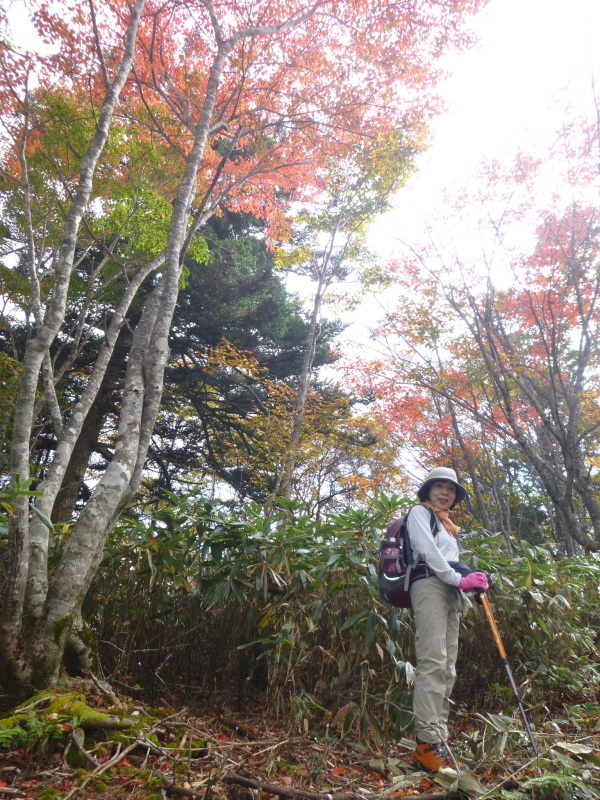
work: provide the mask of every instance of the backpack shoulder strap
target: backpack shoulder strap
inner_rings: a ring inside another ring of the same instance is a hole
[[[419,505],[424,506],[428,510],[430,519],[430,529],[433,536],[437,535],[438,531],[438,518],[434,511],[428,506],[425,506],[422,502],[411,507],[405,516],[402,521],[407,519],[409,514],[411,510]]]
[[[403,556],[404,561],[407,567],[407,580],[409,586],[410,584],[410,577],[414,564],[414,559],[408,531],[407,519],[410,512],[415,506],[412,506],[402,521],[402,534]],[[432,536],[436,536],[438,532],[438,518],[434,511],[427,506],[425,506],[429,512],[430,518],[430,529]]]
[[[394,521],[387,527],[385,540],[393,540],[399,543],[404,542],[407,549],[408,560],[412,560],[411,549],[408,545],[409,540],[408,535],[407,521],[411,510],[417,506],[412,506],[405,515]],[[432,509],[427,507],[430,517],[430,529],[433,536],[437,535],[437,529],[438,519]]]
[[[407,522],[410,512],[418,505],[424,505],[422,504],[417,504],[411,507],[402,519],[402,527],[401,531],[402,535],[403,553],[403,557],[406,564],[409,568],[412,568],[413,558],[412,546],[411,546]],[[430,514],[430,528],[432,536],[437,535],[437,517],[430,507],[426,507]]]
[[[438,531],[438,518],[434,511],[428,506],[424,506],[428,509],[430,518],[430,527],[432,535],[437,535]]]

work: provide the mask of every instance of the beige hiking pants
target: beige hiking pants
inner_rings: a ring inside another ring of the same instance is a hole
[[[411,587],[411,598],[414,612],[416,635],[416,657],[417,663],[415,676],[413,706],[415,733],[420,741],[433,743],[448,739],[449,700],[456,677],[455,665],[457,656],[461,605],[459,594],[455,588],[433,576],[415,582]]]

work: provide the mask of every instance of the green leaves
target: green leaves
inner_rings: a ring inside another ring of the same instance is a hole
[[[592,747],[582,744],[574,742],[558,742],[553,745],[553,749],[568,753],[568,754],[573,755],[599,768],[600,768],[600,755],[597,754]]]
[[[600,790],[591,785],[577,776],[573,775],[566,775],[554,773],[547,773],[524,780],[522,783],[523,788],[531,792],[537,792],[543,797],[561,797],[567,800],[575,796],[589,798],[600,798]]]
[[[443,768],[431,778],[435,783],[448,791],[461,792],[465,794],[469,797],[474,797],[484,794],[487,790],[481,785],[474,772],[466,771],[458,773],[453,770]]]
[[[51,532],[54,530],[53,522],[49,518],[44,512],[40,511],[35,505],[31,507],[33,512]]]
[[[126,647],[145,653],[133,679],[143,685],[153,685],[153,672],[169,657],[160,679],[177,681],[191,658],[198,658],[200,674],[206,672],[205,662],[226,681],[239,681],[239,674],[249,676],[245,688],[260,673],[267,707],[288,709],[291,684],[296,698],[306,692],[316,703],[311,713],[318,719],[318,705],[332,711],[341,734],[361,737],[369,746],[399,738],[412,724],[413,630],[411,614],[382,604],[369,571],[376,559],[377,535],[404,504],[403,498],[380,496],[373,504],[347,513],[314,518],[299,504],[287,498],[268,510],[254,502],[236,508],[192,496],[181,499],[171,493],[163,503],[137,519],[121,520],[108,545],[95,594],[101,611],[97,619],[117,629],[100,637],[127,643],[122,658],[129,671],[135,660]],[[600,561],[594,556],[555,561],[545,547],[515,544],[515,558],[509,559],[501,535],[469,535],[464,560],[485,570],[491,578],[490,599],[526,709],[550,708],[555,740],[563,741],[570,730],[582,735],[596,727],[599,713],[593,700],[599,683],[592,640],[598,617],[595,589]],[[461,653],[456,691],[457,702],[486,686],[478,723],[463,739],[474,763],[481,759],[501,760],[516,749],[529,752],[526,736],[514,711],[513,696],[485,619],[477,606],[471,603],[463,616]],[[152,657],[154,642],[166,639],[172,649]],[[556,748],[554,760],[574,759],[580,756]],[[132,627],[125,608],[145,622]],[[542,732],[536,725],[536,735],[543,746]]]
[[[0,534],[6,535],[9,517],[13,514],[15,502],[19,497],[41,497],[43,492],[31,490],[30,488],[34,481],[33,476],[21,482],[19,475],[12,476],[12,482],[8,486],[0,488]],[[50,530],[54,529],[51,521],[48,516],[32,505],[31,510]]]

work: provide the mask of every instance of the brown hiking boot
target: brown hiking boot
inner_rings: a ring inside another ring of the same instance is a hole
[[[414,753],[414,760],[415,766],[428,772],[437,772],[440,768],[445,767],[456,769],[446,749],[442,743],[431,743],[417,742],[417,746]]]

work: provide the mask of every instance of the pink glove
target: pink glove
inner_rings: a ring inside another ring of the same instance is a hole
[[[485,591],[488,589],[488,581],[484,572],[471,572],[468,576],[462,577],[458,585],[458,589],[462,591],[475,591],[479,589]]]

